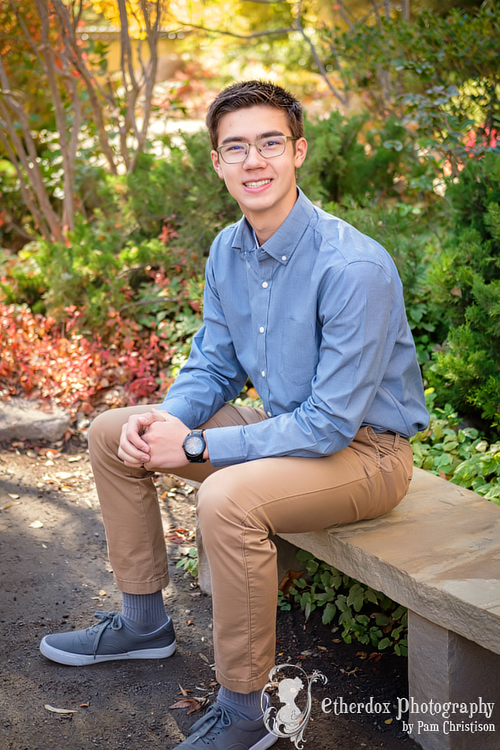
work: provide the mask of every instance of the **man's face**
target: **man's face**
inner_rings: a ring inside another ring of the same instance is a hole
[[[251,146],[245,162],[233,164],[226,164],[216,150],[211,152],[212,162],[217,173],[224,181],[229,192],[238,203],[241,209],[254,228],[270,226],[274,232],[285,219],[296,201],[296,184],[295,171],[304,161],[308,145],[303,137],[296,141],[287,141],[284,153],[280,156],[267,159],[260,154],[255,146]],[[218,147],[232,141],[254,142],[261,138],[276,135],[292,136],[285,113],[272,107],[259,105],[246,108],[224,115],[219,124]]]

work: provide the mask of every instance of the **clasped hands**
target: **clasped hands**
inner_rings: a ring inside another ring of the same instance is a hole
[[[122,429],[118,452],[118,456],[127,466],[163,469],[169,469],[184,466],[189,463],[186,457],[182,446],[185,438],[190,432],[189,428],[179,419],[164,411],[160,411],[154,408],[149,412],[131,416]]]

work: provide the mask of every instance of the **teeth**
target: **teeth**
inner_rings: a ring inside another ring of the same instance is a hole
[[[245,183],[246,187],[254,188],[259,187],[266,184],[268,184],[272,181],[269,179],[265,180],[264,180],[253,182],[249,182]]]

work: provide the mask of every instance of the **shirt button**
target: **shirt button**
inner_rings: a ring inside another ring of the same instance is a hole
[[[259,329],[260,333],[264,333],[265,329],[262,325]]]
[[[268,288],[268,282],[264,281],[262,284],[262,286],[264,289]]]
[[[262,377],[264,378],[266,377],[266,373],[263,369],[261,372]]]
[[[271,411],[267,411],[267,415],[268,417],[272,417],[272,413]]]
[[[285,261],[287,260],[287,256],[285,255],[283,255],[281,259],[283,260],[281,261]]]

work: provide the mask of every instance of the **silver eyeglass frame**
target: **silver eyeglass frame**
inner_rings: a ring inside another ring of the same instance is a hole
[[[254,142],[238,141],[233,141],[222,145],[216,148],[215,150],[221,158],[226,164],[234,164],[243,163],[248,157],[251,145],[255,147],[261,157],[267,159],[276,158],[282,155],[285,152],[287,141],[297,141],[300,137],[277,135],[275,136],[270,136],[261,138]],[[279,154],[274,154],[266,157],[261,151],[258,145],[260,143],[271,139],[274,138],[284,138],[283,149]],[[227,161],[222,151],[222,149],[233,144],[237,144],[245,147],[244,158],[236,161]]]

